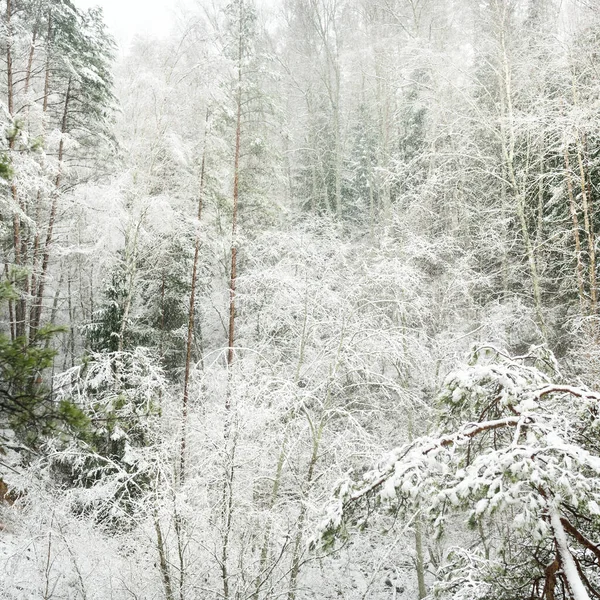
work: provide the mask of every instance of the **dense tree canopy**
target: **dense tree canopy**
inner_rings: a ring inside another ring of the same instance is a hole
[[[598,258],[600,9],[595,2],[579,0],[199,0],[176,7],[176,25],[160,39],[138,38],[118,50],[99,8],[82,9],[76,0],[2,0],[0,66],[0,597],[12,600],[63,598],[90,600],[219,598],[224,600],[393,598],[579,600],[600,595],[598,392],[600,385]]]

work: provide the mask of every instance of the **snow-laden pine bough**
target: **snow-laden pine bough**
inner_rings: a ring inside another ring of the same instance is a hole
[[[392,508],[408,520],[418,513],[440,537],[459,515],[479,534],[463,547],[450,550],[431,590],[438,598],[474,599],[493,598],[570,598],[581,600],[600,596],[600,439],[600,395],[585,388],[563,384],[556,362],[550,354],[536,347],[526,356],[513,358],[491,347],[475,352],[468,367],[448,375],[438,400],[441,416],[437,431],[393,450],[359,481],[349,478],[339,483],[314,542],[329,544],[347,534],[348,524],[365,523],[366,515],[376,509]]]

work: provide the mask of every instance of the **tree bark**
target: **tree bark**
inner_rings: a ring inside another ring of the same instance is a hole
[[[572,229],[575,246],[576,266],[576,275],[578,291],[582,313],[585,314],[585,307],[586,301],[584,281],[584,267],[582,259],[579,221],[577,211],[577,206],[575,198],[571,176],[571,169],[567,143],[565,140],[564,149],[565,175],[567,186],[567,190],[569,201],[569,207],[572,223]]]
[[[295,600],[297,591],[297,582],[301,564],[301,548],[307,511],[306,504],[306,496],[314,478],[315,469],[319,455],[320,444],[323,430],[323,422],[321,421],[318,428],[313,430],[313,441],[306,479],[306,488],[303,494],[298,518],[296,526],[297,529],[293,545],[289,587],[288,594],[288,600]]]
[[[7,31],[6,52],[7,98],[7,109],[12,120],[15,116],[14,95],[14,74],[12,48],[12,0],[6,0],[6,27]],[[20,213],[22,209],[16,184],[13,177],[11,184],[11,193],[13,201],[13,241],[14,263],[18,271],[23,264],[22,254],[21,218]],[[22,337],[25,333],[25,313],[26,309],[25,290],[21,290],[21,282],[22,274],[18,273],[16,281],[16,288],[19,296],[14,305],[14,328],[16,337]],[[13,121],[11,134],[8,140],[9,151],[12,156],[15,150],[15,144],[17,133]]]
[[[32,261],[31,292],[34,297],[32,306],[30,308],[30,339],[34,338],[38,327],[37,316],[38,308],[37,303],[38,281],[38,267],[40,247],[40,224],[41,202],[41,192],[39,189],[36,195],[35,218],[35,231],[32,254]],[[43,114],[47,115],[50,90],[50,63],[51,51],[52,29],[52,11],[49,9],[48,16],[47,42],[44,84],[44,93],[42,106]]]
[[[182,406],[182,432],[180,450],[180,482],[183,483],[185,478],[185,459],[189,390],[190,369],[192,354],[192,347],[194,338],[195,308],[195,300],[197,277],[197,270],[201,237],[200,234],[200,227],[202,214],[205,174],[207,135],[208,121],[209,113],[207,108],[205,124],[204,145],[201,162],[199,192],[194,256],[193,263],[189,304],[187,337]]]
[[[240,0],[238,43],[237,83],[236,100],[236,121],[234,166],[233,199],[231,241],[230,299],[229,304],[229,322],[227,363],[228,367],[232,366],[234,358],[235,324],[235,297],[237,273],[237,237],[240,163],[241,131],[242,105],[242,75],[243,43],[242,34],[243,12],[243,0]],[[228,394],[226,402],[228,409],[230,400]]]
[[[42,304],[44,299],[45,283],[48,270],[51,248],[53,241],[53,233],[63,172],[62,163],[64,156],[64,136],[67,130],[67,123],[69,104],[71,97],[71,81],[69,78],[65,99],[61,127],[61,139],[59,144],[58,159],[59,166],[55,181],[55,187],[52,200],[47,232],[44,248],[39,283],[37,287],[37,293],[34,292],[36,299],[36,303],[33,308],[34,312],[30,327],[32,337],[35,337],[41,321]]]
[[[237,238],[241,139],[242,121],[243,43],[244,0],[238,0],[239,14],[239,29],[237,33],[238,50],[237,65],[236,118],[233,184],[233,198],[231,236],[231,260],[229,302],[229,314],[227,368],[227,389],[225,397],[225,408],[227,412],[224,427],[224,437],[226,448],[230,446],[227,456],[222,494],[223,504],[223,533],[221,553],[221,574],[224,600],[228,600],[230,596],[229,574],[229,546],[233,520],[233,490],[235,471],[236,434],[231,431],[232,426],[231,395],[230,383],[234,358],[236,293],[237,267]]]
[[[515,151],[516,137],[512,99],[512,76],[506,49],[504,23],[502,23],[500,34],[502,57],[502,73],[501,77],[502,91],[502,110],[509,124],[509,128],[507,133],[503,124],[501,124],[502,150],[509,180],[516,203],[516,209],[530,270],[535,310],[537,318],[542,334],[546,337],[546,327],[543,315],[540,281],[536,258],[527,223],[525,211],[525,194],[519,185],[515,171]]]
[[[165,591],[166,600],[174,600],[173,590],[170,573],[167,560],[164,540],[157,515],[154,519],[155,530],[157,538],[157,548],[159,556],[159,567]]]
[[[578,137],[577,144],[577,153],[580,181],[580,185],[583,209],[584,223],[588,244],[589,266],[590,308],[591,315],[597,313],[597,291],[596,268],[595,236],[593,226],[593,209],[591,203],[591,198],[588,198],[588,191],[583,158],[583,151],[581,143]]]

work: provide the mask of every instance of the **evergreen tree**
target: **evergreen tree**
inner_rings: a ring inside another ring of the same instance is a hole
[[[6,334],[0,334],[0,427],[3,431],[0,435],[0,448],[5,452],[5,444],[18,448],[19,442],[25,444],[24,449],[37,449],[49,438],[67,434],[82,434],[88,423],[87,417],[81,407],[74,404],[70,398],[58,398],[54,390],[48,386],[48,371],[52,368],[57,351],[49,346],[59,329],[47,327],[37,331],[37,337],[31,344],[25,337],[18,337],[12,341]],[[0,299],[4,304],[7,300],[16,298],[16,293],[9,284],[4,283],[0,289]]]

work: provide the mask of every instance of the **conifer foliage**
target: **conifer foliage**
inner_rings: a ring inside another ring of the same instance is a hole
[[[585,600],[600,597],[599,290],[599,8],[589,0],[217,0],[168,4],[174,19],[158,39],[142,34],[118,49],[98,8],[83,9],[79,0],[0,0],[0,598],[96,600],[249,600],[339,598],[351,600]]]

